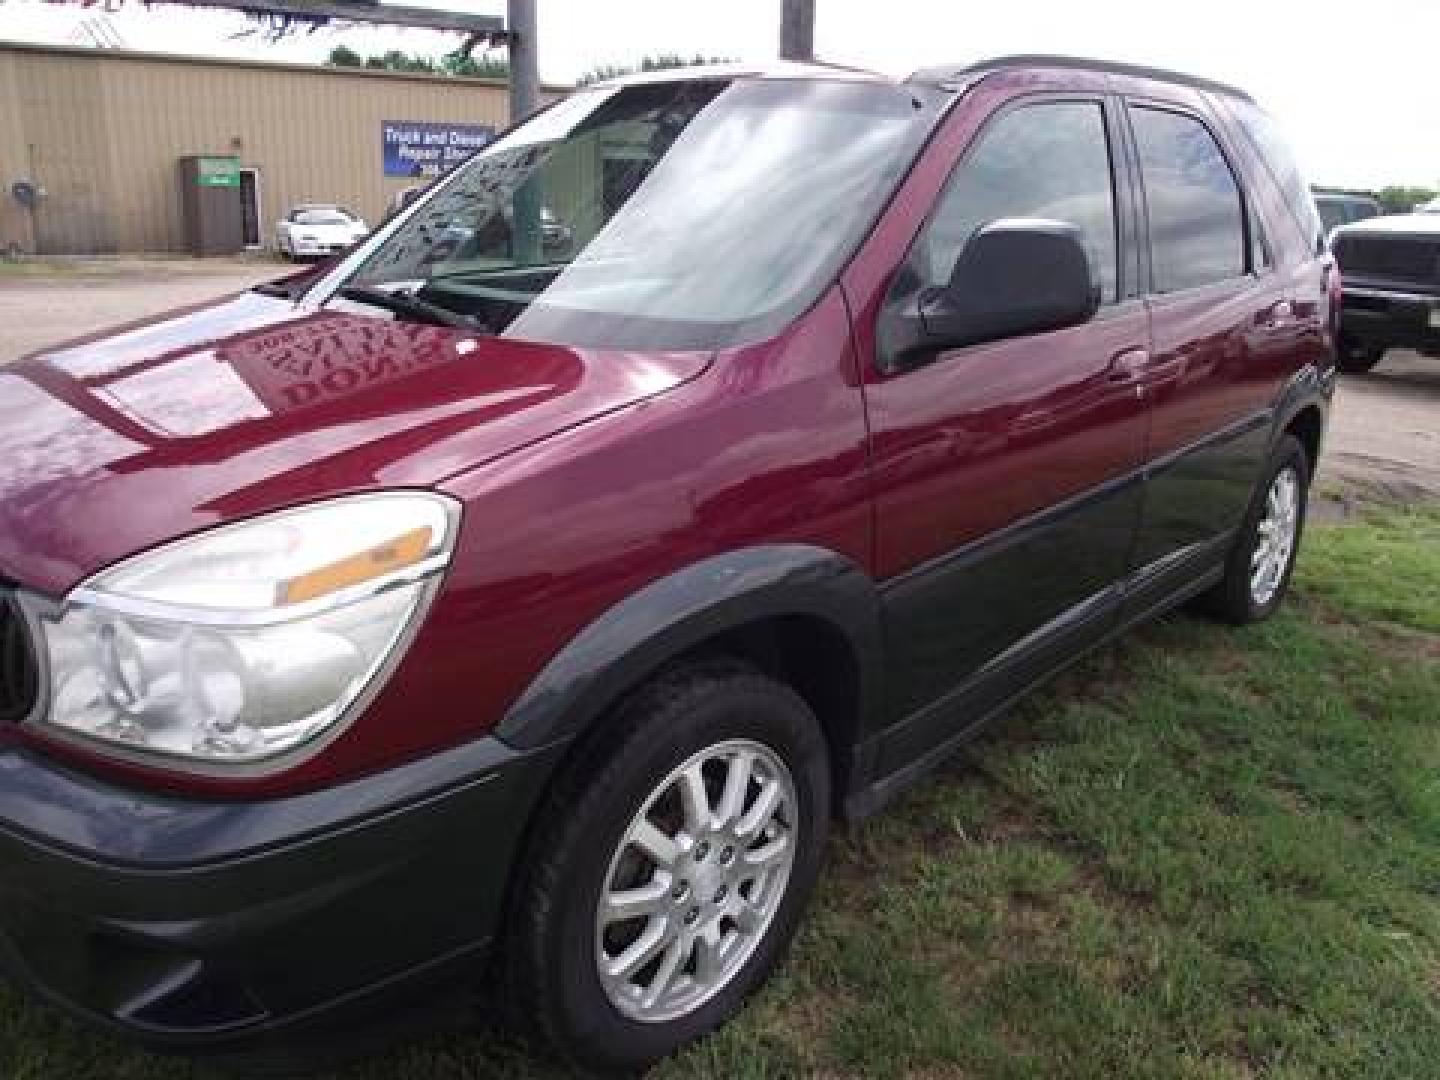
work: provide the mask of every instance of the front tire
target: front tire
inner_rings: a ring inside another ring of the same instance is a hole
[[[505,967],[511,1005],[545,1042],[577,1066],[604,1072],[630,1072],[652,1064],[729,1020],[778,964],[794,933],[818,875],[829,819],[830,781],[826,746],[814,714],[794,691],[737,662],[719,660],[670,672],[638,691],[579,755],[551,792],[515,894]]]
[[[1280,605],[1288,588],[1303,531],[1312,468],[1303,445],[1288,433],[1279,440],[1262,475],[1226,564],[1224,577],[1205,598],[1207,607],[1220,618],[1237,625],[1261,621],[1271,616]]]

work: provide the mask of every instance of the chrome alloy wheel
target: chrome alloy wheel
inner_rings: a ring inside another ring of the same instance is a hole
[[[625,1016],[640,1023],[661,1023],[689,1015],[733,981],[766,934],[785,894],[795,860],[799,805],[790,771],[776,753],[756,741],[731,740],[708,747],[689,758],[660,782],[631,821],[608,866],[597,910],[595,955],[600,981],[610,1002]]]
[[[1266,498],[1265,512],[1257,526],[1257,542],[1251,558],[1251,595],[1253,601],[1259,608],[1269,604],[1281,587],[1294,549],[1299,517],[1300,487],[1296,469],[1287,465],[1276,474]]]

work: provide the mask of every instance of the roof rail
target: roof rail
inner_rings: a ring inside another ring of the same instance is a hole
[[[964,80],[968,77],[1010,68],[1043,67],[1097,71],[1180,84],[1253,102],[1250,94],[1230,84],[1165,69],[1071,56],[1040,54],[1018,54],[998,57],[967,65],[942,65],[918,70],[909,77],[908,82],[930,85]]]

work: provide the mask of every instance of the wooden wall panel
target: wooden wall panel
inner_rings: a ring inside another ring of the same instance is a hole
[[[19,89],[19,68],[18,57],[0,52],[0,250],[16,244],[25,253],[34,250],[30,214],[11,197],[10,190],[15,181],[30,178],[29,156]]]

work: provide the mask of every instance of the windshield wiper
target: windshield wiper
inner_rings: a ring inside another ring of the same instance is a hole
[[[449,326],[489,334],[489,328],[473,318],[426,301],[404,291],[390,291],[366,285],[349,285],[340,289],[338,294],[347,299],[380,308],[431,325]]]

